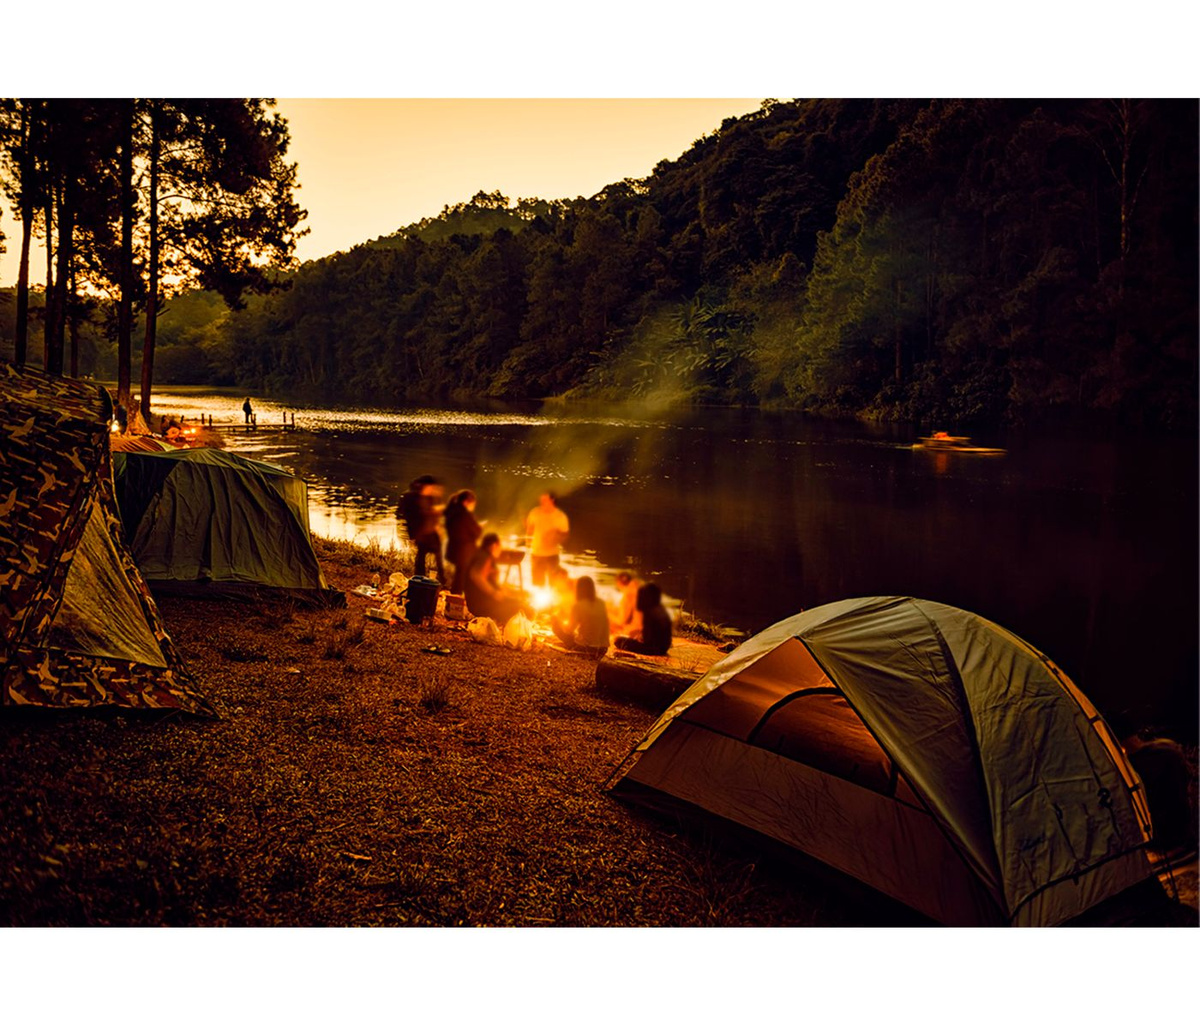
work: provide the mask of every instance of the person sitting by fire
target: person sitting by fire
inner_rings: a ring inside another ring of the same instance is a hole
[[[614,635],[623,635],[636,638],[640,633],[642,624],[641,614],[637,609],[637,593],[641,584],[629,571],[623,571],[617,574],[615,581],[619,596],[610,613],[610,628]]]
[[[498,559],[502,549],[500,538],[495,532],[489,532],[483,536],[479,547],[468,568],[464,587],[467,606],[473,616],[492,618],[502,629],[511,617],[523,609],[522,599],[499,584]]]
[[[621,635],[614,640],[615,649],[646,655],[667,655],[672,645],[672,625],[670,616],[663,605],[661,588],[651,582],[638,587],[636,607],[642,618],[642,628],[639,636]]]
[[[450,593],[462,595],[471,561],[478,549],[478,541],[483,532],[482,527],[474,516],[477,500],[475,493],[469,489],[463,489],[453,494],[447,502],[444,517],[447,539],[445,551],[446,558],[454,567],[454,573],[450,583]]]
[[[576,597],[568,618],[565,622],[556,615],[551,619],[551,627],[557,637],[571,649],[582,651],[592,656],[601,656],[606,653],[610,642],[608,613],[606,605],[596,596],[594,580],[588,576],[582,576],[577,580],[575,589]]]

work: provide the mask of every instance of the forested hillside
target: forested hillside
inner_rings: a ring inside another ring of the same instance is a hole
[[[960,101],[805,100],[767,103],[756,113],[727,121],[674,160],[663,160],[646,179],[616,182],[591,199],[517,201],[489,192],[393,234],[299,268],[286,290],[255,298],[228,318],[213,339],[192,341],[197,375],[232,369],[238,383],[271,391],[320,390],[339,398],[386,404],[447,398],[580,396],[780,405],[825,413],[967,425],[1023,421],[1045,413],[1116,416],[1124,422],[1193,427],[1197,392],[1197,105],[1195,101]]]

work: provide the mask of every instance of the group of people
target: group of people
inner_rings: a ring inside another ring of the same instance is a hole
[[[597,655],[605,653],[610,645],[620,650],[647,655],[666,655],[672,645],[672,622],[662,602],[661,588],[652,583],[640,583],[628,572],[620,572],[616,580],[621,595],[613,611],[596,596],[594,579],[582,575],[573,585],[566,572],[560,569],[555,585],[556,609],[551,620],[551,626],[556,636],[567,646]],[[561,613],[569,600],[566,617]]]
[[[436,579],[453,593],[463,595],[472,614],[492,618],[502,625],[525,606],[522,595],[501,585],[499,571],[504,550],[496,532],[486,532],[474,515],[478,499],[472,490],[462,488],[443,502],[443,485],[431,474],[416,478],[400,500],[400,517],[415,548],[415,575],[424,576],[432,556]],[[543,494],[538,506],[531,512],[526,526],[532,536],[533,576],[535,584],[544,581],[549,568],[558,565],[559,549],[569,529],[568,517],[557,507],[554,493]],[[453,573],[448,580],[443,556],[441,525],[445,526],[444,558],[453,567]]]
[[[551,627],[563,644],[588,653],[603,653],[610,647],[645,654],[666,654],[671,645],[671,622],[658,585],[638,583],[628,571],[617,576],[620,599],[614,612],[597,596],[594,579],[584,575],[574,582],[560,564],[561,548],[570,531],[569,519],[552,491],[544,491],[524,522],[531,558],[531,580],[535,589],[548,585],[555,599]],[[477,497],[471,489],[460,489],[443,502],[442,484],[431,474],[414,479],[400,501],[399,515],[415,548],[415,576],[425,576],[429,557],[433,558],[437,580],[452,593],[463,595],[471,614],[494,619],[501,627],[518,612],[532,613],[524,595],[500,583],[500,570],[505,552],[499,534],[485,531],[475,516]],[[454,572],[448,581],[442,553]],[[522,559],[518,551],[511,563]],[[445,523],[444,549],[441,527]]]

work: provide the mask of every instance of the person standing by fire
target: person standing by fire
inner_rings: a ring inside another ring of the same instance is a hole
[[[567,516],[557,505],[556,495],[549,490],[541,494],[538,505],[529,512],[526,521],[526,534],[530,537],[531,565],[531,579],[534,587],[540,587],[545,583],[548,572],[559,565],[560,548],[569,531],[569,521]]]
[[[433,475],[423,475],[413,480],[408,490],[402,495],[399,508],[399,515],[415,548],[414,575],[425,576],[426,557],[430,555],[434,557],[438,582],[444,584],[446,580],[442,555],[442,542],[438,527],[442,509],[441,503],[442,487]]]
[[[468,570],[478,548],[478,541],[483,532],[482,527],[474,516],[477,500],[475,493],[469,489],[463,489],[452,495],[446,505],[444,516],[447,539],[445,556],[455,568],[449,591],[454,594],[463,594]]]

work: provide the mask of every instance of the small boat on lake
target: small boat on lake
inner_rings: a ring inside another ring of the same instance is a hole
[[[952,436],[944,432],[937,432],[932,435],[920,438],[920,442],[913,444],[913,449],[921,449],[934,451],[996,456],[1006,454],[1006,450],[1002,448],[980,446],[973,444],[969,436]]]

